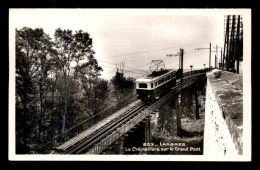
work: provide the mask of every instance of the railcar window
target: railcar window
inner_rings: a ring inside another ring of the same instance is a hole
[[[159,80],[158,85],[160,85],[162,81],[163,80]]]
[[[170,78],[170,74],[167,78],[168,81]]]
[[[162,80],[162,84],[164,81],[164,77]]]
[[[157,86],[157,82],[155,82],[155,88]]]
[[[139,88],[147,88],[147,84],[145,83],[139,83]]]
[[[153,83],[151,83],[151,88],[153,88]]]

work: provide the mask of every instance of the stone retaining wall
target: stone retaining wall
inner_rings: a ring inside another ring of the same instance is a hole
[[[240,74],[232,73],[224,71],[221,71],[221,77],[216,79],[213,73],[220,70],[214,70],[211,72],[207,73],[207,85],[206,98],[205,119],[204,142],[204,155],[230,155],[234,154],[238,155],[242,154],[243,148],[243,92],[242,75]]]

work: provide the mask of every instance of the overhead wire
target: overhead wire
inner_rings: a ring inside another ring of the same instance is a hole
[[[147,63],[141,66],[139,66],[136,68],[125,66],[127,68],[134,69],[135,71],[129,70],[126,70],[126,72],[133,72],[137,74],[141,74],[137,72],[136,73],[136,69],[137,70],[147,73],[147,71],[143,70],[139,70],[139,68],[141,68],[150,64],[150,63],[151,62]],[[185,55],[186,53],[186,55],[190,53],[201,53],[204,51],[191,51],[187,52],[184,52]],[[192,61],[192,60],[197,63],[198,63],[195,58],[195,60],[193,59],[189,59],[187,60],[187,59],[183,61],[185,62]],[[98,60],[102,62],[108,63],[110,64],[117,65],[114,63],[108,62],[103,60],[97,59]],[[163,57],[165,58],[161,58],[160,60],[163,60],[170,57]],[[178,63],[175,65],[178,66]],[[137,59],[136,61],[138,61]],[[107,67],[106,65],[105,67]]]
[[[129,72],[142,75],[145,75],[145,73],[140,73],[130,70],[124,70],[124,72],[128,73]],[[111,68],[116,70],[116,68],[107,66],[102,66],[104,67]]]
[[[184,51],[184,56],[185,54],[194,53],[200,53],[201,52],[202,53],[204,51],[197,51],[193,50],[192,52],[192,50],[190,51],[186,52],[188,51]],[[140,66],[136,68],[141,68],[145,66],[150,64],[151,63],[146,63],[148,64],[145,64],[141,66]],[[168,58],[170,57],[166,57],[158,59],[159,60],[163,60],[167,58]],[[185,62],[188,60],[184,60]],[[178,66],[178,62],[176,65]],[[165,55],[165,54],[164,53],[164,55]]]
[[[160,36],[164,38],[162,38],[152,39],[148,41],[128,41],[124,42],[126,41],[113,42],[109,41],[108,43],[101,42],[102,45],[113,45],[117,44],[115,45],[130,44],[144,44],[144,43],[146,44],[151,42],[155,42],[162,41],[171,40],[173,37],[170,37],[169,34],[164,34],[169,36],[167,38],[157,34],[157,36]],[[209,31],[206,31],[202,32],[198,32],[194,34],[195,33],[191,33],[179,34],[173,36],[176,37],[182,36],[181,37],[185,36],[185,35],[190,37],[192,36],[196,36],[201,34],[204,33],[211,32]],[[141,40],[143,40],[142,38]],[[190,35],[191,34],[193,35]]]
[[[182,45],[175,45],[177,46],[173,46],[159,49],[153,50],[142,52],[140,52],[128,54],[117,56],[107,57],[110,58],[122,57],[126,56],[138,54],[148,53],[152,52],[161,53],[163,52],[159,50],[165,49],[169,49],[173,47],[180,46],[184,46]],[[73,129],[83,123],[87,121],[100,114],[108,108],[105,109],[99,113],[85,120],[69,129],[64,132],[64,133],[57,135],[54,137],[52,138],[54,139],[60,136],[65,133],[66,133],[72,129]],[[124,67],[137,70],[145,72],[147,71],[137,69],[140,68],[141,68],[151,63],[148,63],[143,65],[138,67],[139,68],[134,68],[126,66]],[[96,60],[110,64],[116,65],[115,63],[107,62],[108,61],[103,61],[99,59]],[[130,70],[124,70],[127,72],[131,72],[137,74],[143,74]],[[102,66],[105,67],[116,69],[116,68],[111,67],[107,66]],[[192,23],[178,23],[181,24],[194,24]],[[196,44],[192,44],[188,45],[184,45],[187,46],[189,46],[194,45]],[[160,60],[162,60],[170,57],[165,57]],[[202,43],[195,43],[197,44],[201,44],[205,42],[200,42]],[[144,42],[138,42],[138,44],[142,43]],[[177,66],[180,64],[178,63],[175,65]],[[187,60],[182,61],[185,62],[187,62]],[[155,41],[156,40],[152,40],[151,42]],[[195,59],[194,61],[196,63],[197,63]],[[187,54],[188,54],[188,52],[184,53]],[[207,17],[208,23],[209,21]],[[213,28],[215,29],[214,26]],[[190,33],[185,33],[188,34]],[[206,21],[205,23],[207,23]],[[125,43],[124,41],[123,43]],[[211,25],[211,22],[210,23]]]
[[[106,58],[114,58],[123,57],[131,55],[141,54],[148,53],[161,50],[168,49],[173,49],[171,48],[176,47],[191,46],[201,44],[208,42],[209,41],[202,41],[204,42],[190,44],[188,45],[179,45],[171,46],[163,48],[153,50],[140,52],[133,53],[121,55],[114,56],[108,57]]]
[[[106,61],[98,59],[96,59],[96,60],[106,63],[115,65],[117,64],[113,63]],[[124,67],[137,70],[141,71],[146,72],[145,70],[141,70],[134,68],[126,66],[124,66]]]

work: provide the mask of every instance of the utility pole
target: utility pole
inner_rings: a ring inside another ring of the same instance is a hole
[[[175,56],[179,56],[179,67],[180,73],[181,83],[181,87],[182,89],[183,75],[183,56],[184,52],[183,51],[185,50],[181,49],[180,50],[179,54],[177,51],[177,54],[167,54],[165,55],[170,57]]]
[[[180,49],[180,53],[174,54],[168,54],[165,56],[170,56],[168,57],[175,56],[179,56],[179,73],[181,80],[181,88],[180,92],[178,96],[178,111],[176,117],[177,115],[177,134],[179,137],[181,128],[181,123],[182,107],[182,94],[183,78],[183,56],[184,50],[182,49]]]
[[[182,107],[182,95],[183,79],[183,52],[184,54],[183,49],[180,49],[180,53],[179,64],[179,68],[181,71],[180,76],[181,74],[181,84],[180,99],[180,104],[179,113],[176,114],[179,114],[177,118],[178,119],[177,122],[177,135],[180,136],[181,127],[181,123]]]
[[[210,42],[210,47],[208,48],[195,48],[195,50],[200,50],[209,49],[209,70],[211,67],[211,44]]]
[[[215,67],[213,68],[218,68],[216,66],[217,60],[216,53],[215,56]]]
[[[199,117],[199,102],[198,98],[199,94],[198,89],[198,78],[196,81],[196,118],[198,121]]]
[[[183,49],[180,49],[180,52],[177,52],[177,54],[166,54],[166,56],[170,57],[175,56],[179,56],[179,65],[180,77],[184,76],[183,75]]]
[[[183,58],[184,50],[182,49],[180,49],[181,55],[180,56],[179,63],[180,63],[179,67],[181,70],[181,81],[183,81]]]
[[[240,15],[238,15],[237,27],[236,40],[236,51],[235,55],[236,53],[237,65],[237,74],[239,74],[239,59],[240,55],[239,57],[240,53],[238,52],[239,50],[239,41],[240,27]]]
[[[217,46],[219,45],[216,45],[216,47],[212,47],[216,49],[215,51],[211,51],[211,52],[215,52],[215,68],[217,68],[218,58],[218,48],[221,48]]]
[[[217,57],[218,54],[217,52],[218,48],[218,45],[216,45],[216,51],[215,58],[216,56],[215,61],[215,68],[217,68],[218,55]]]
[[[191,76],[192,74],[192,69],[193,65],[190,65],[191,71]]]
[[[209,68],[211,68],[211,44],[210,42],[209,55]]]
[[[229,68],[229,61],[228,63],[229,59],[229,25],[230,15],[227,16],[226,29],[225,36],[224,49],[223,56],[223,60],[222,64],[223,62],[222,71],[224,68],[224,61],[226,65],[226,69],[228,72]]]
[[[240,26],[240,16],[239,14],[236,19],[236,14],[232,16],[230,15],[227,16],[226,29],[225,40],[224,44],[223,63],[225,62],[227,71],[232,71],[232,72],[236,71],[236,73],[239,73],[239,57],[240,55],[238,51],[240,49],[238,44],[241,42],[239,42]],[[237,64],[236,68],[235,65],[235,64]],[[231,24],[231,29],[230,27]]]
[[[221,64],[221,68],[219,68],[223,70],[223,68],[222,64],[223,66],[222,59],[222,46],[221,49],[221,58],[220,62]]]
[[[235,32],[235,15],[233,15],[232,20],[231,34],[231,38],[230,42],[231,40],[230,47],[230,56],[229,61],[232,68],[231,67],[231,71],[234,71],[234,62],[235,58],[234,55],[235,43],[235,39],[234,41],[235,35],[234,36]]]

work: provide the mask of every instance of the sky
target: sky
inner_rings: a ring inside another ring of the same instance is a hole
[[[212,10],[188,10],[166,9],[11,9],[9,24],[14,28],[20,29],[24,27],[41,28],[53,38],[54,33],[56,28],[66,29],[70,29],[74,31],[81,30],[88,32],[93,40],[93,48],[95,52],[95,57],[103,70],[101,78],[110,79],[115,75],[116,67],[119,67],[120,63],[124,63],[125,76],[137,78],[149,73],[149,67],[152,60],[163,60],[166,68],[178,69],[179,65],[179,56],[167,57],[166,54],[177,54],[180,50],[180,48],[184,49],[184,69],[190,69],[190,65],[193,65],[193,69],[199,69],[204,67],[203,64],[209,65],[209,50],[195,50],[195,48],[209,48],[210,42],[212,47],[223,47],[224,18],[224,13]],[[212,53],[211,64],[213,67],[215,63],[215,53]],[[220,48],[218,55],[220,57]]]
[[[243,71],[243,98],[245,99],[243,105],[244,113],[248,121],[244,121],[244,139],[250,139],[251,115],[246,113],[251,113],[251,27],[251,10],[247,9],[186,9],[84,9],[9,9],[9,16],[9,79],[9,137],[11,146],[16,145],[11,141],[15,141],[15,45],[15,28],[20,29],[24,27],[41,28],[52,37],[56,28],[87,31],[93,39],[93,48],[96,52],[95,57],[103,68],[102,77],[108,79],[115,75],[116,69],[116,63],[125,62],[125,75],[137,78],[148,73],[151,60],[157,60],[161,59],[164,61],[166,68],[171,68],[178,69],[178,57],[167,57],[166,54],[176,54],[182,47],[184,50],[184,69],[189,69],[191,64],[195,68],[202,68],[204,63],[208,68],[209,56],[209,50],[193,50],[196,48],[208,48],[210,42],[213,49],[216,45],[223,47],[224,15],[243,15],[244,29],[244,43],[243,66],[246,71]],[[239,161],[251,160],[251,144],[250,140],[244,140],[244,154],[239,158],[234,156],[221,158],[212,157],[200,158],[203,160],[219,160],[221,161],[229,159],[234,161],[241,160]],[[9,147],[9,157],[13,160],[24,160],[41,159],[46,160],[53,159],[48,156],[43,158],[29,157],[22,157],[15,155],[15,147]],[[216,53],[212,53],[211,65],[215,65],[213,57]],[[86,160],[86,156],[78,159]],[[183,160],[182,156],[178,159]]]

